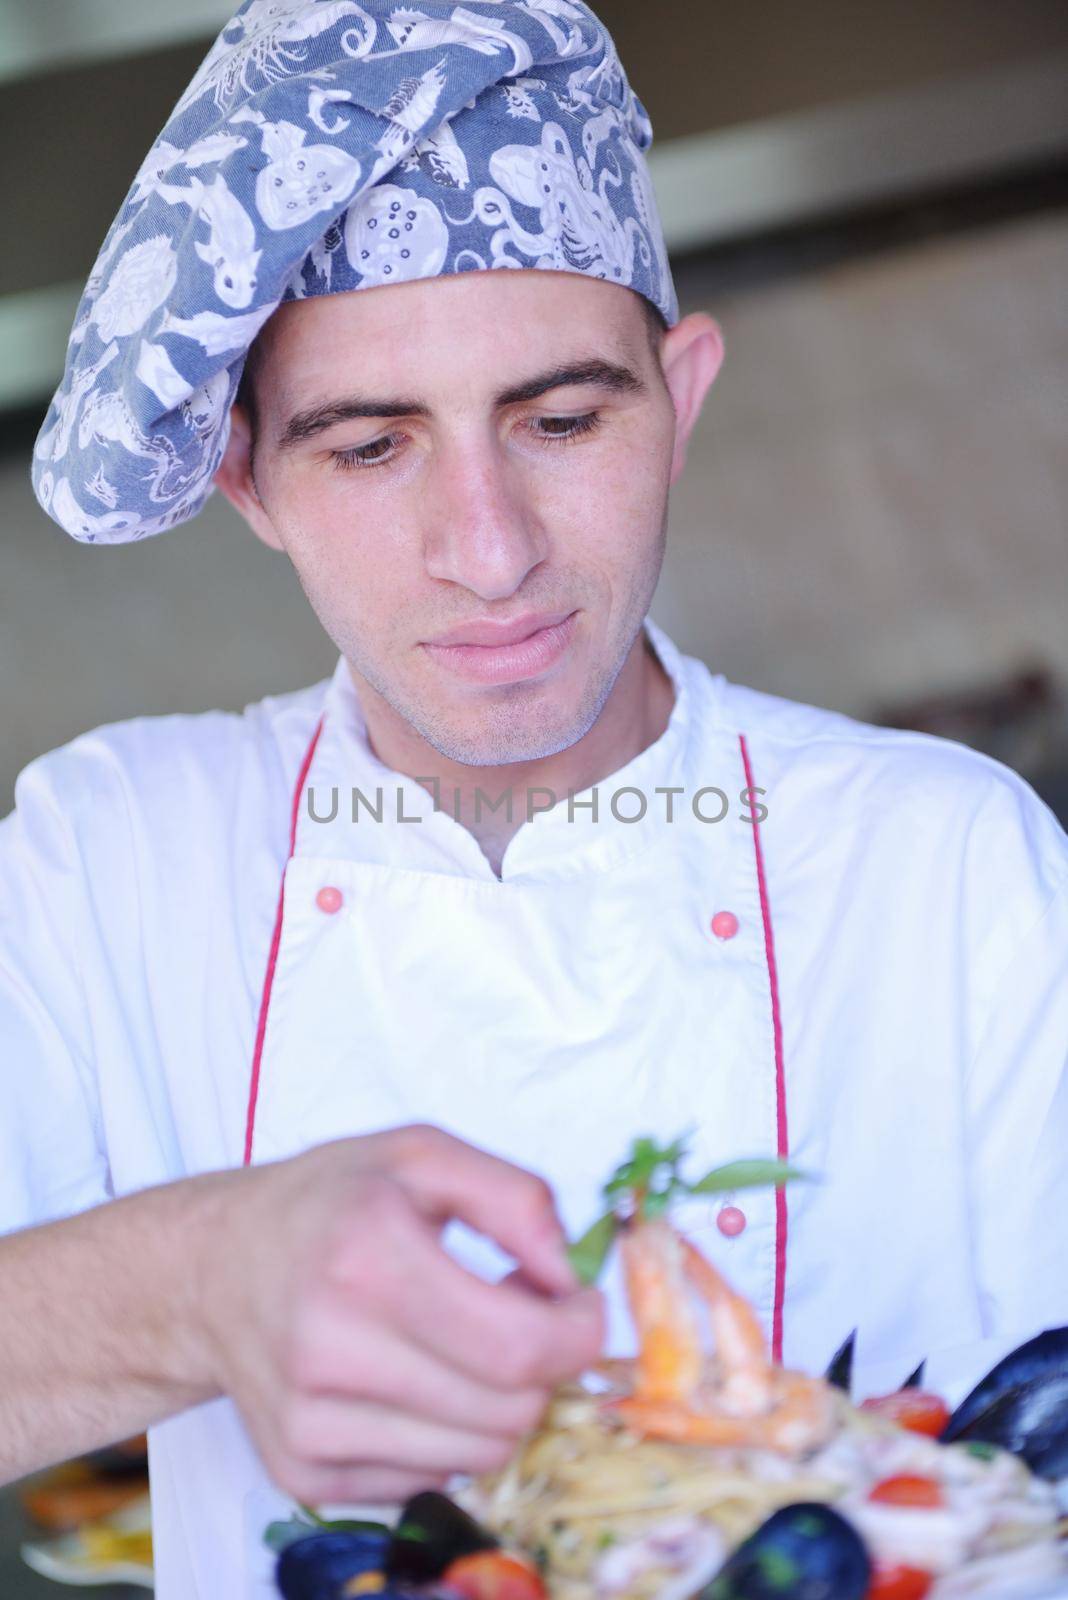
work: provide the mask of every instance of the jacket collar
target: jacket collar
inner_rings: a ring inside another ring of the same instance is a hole
[[[675,688],[675,703],[662,735],[624,766],[574,796],[574,802],[589,801],[597,791],[597,821],[588,805],[570,805],[566,796],[521,823],[505,850],[499,881],[476,839],[450,812],[451,795],[443,788],[436,810],[432,794],[412,779],[383,763],[370,746],[363,709],[345,657],[340,657],[325,695],[323,730],[309,774],[298,825],[297,854],[361,860],[402,870],[441,873],[494,883],[559,881],[589,872],[603,872],[671,837],[673,827],[666,822],[666,797],[655,789],[675,786],[687,791],[675,801],[676,812],[702,784],[723,784],[723,774],[696,774],[702,740],[695,737],[695,723],[711,725],[723,678],[712,676],[703,661],[683,656],[664,630],[647,615],[643,628]]]

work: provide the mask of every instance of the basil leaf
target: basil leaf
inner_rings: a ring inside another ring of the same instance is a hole
[[[643,1212],[650,1197],[659,1195],[669,1202],[684,1185],[678,1174],[679,1163],[684,1159],[691,1134],[687,1133],[662,1146],[652,1139],[644,1137],[633,1139],[628,1159],[617,1168],[603,1188],[604,1198],[611,1203],[624,1197],[629,1201],[640,1195]]]
[[[791,1180],[808,1178],[808,1174],[781,1161],[769,1159],[753,1159],[736,1161],[713,1169],[698,1181],[687,1186],[690,1194],[705,1194],[720,1193],[761,1186],[783,1184]]]
[[[616,1235],[618,1224],[615,1214],[610,1211],[601,1217],[576,1241],[569,1246],[567,1253],[572,1266],[581,1283],[588,1286],[594,1284],[600,1273]]]

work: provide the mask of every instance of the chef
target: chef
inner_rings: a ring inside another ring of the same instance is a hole
[[[788,1158],[808,1180],[684,1206],[681,1220],[757,1307],[776,1358],[817,1371],[854,1328],[861,1386],[892,1387],[922,1358],[948,1382],[1068,1312],[1062,1219],[1068,1212],[1068,841],[1049,810],[1014,772],[956,743],[878,727],[741,686],[681,651],[648,612],[663,559],[668,495],[723,349],[712,317],[679,315],[643,154],[652,134],[602,25],[576,0],[476,0],[417,9],[386,0],[247,0],[221,35],[144,162],[91,274],[32,466],[39,502],[76,539],[107,545],[158,534],[192,518],[216,484],[265,544],[285,552],[340,657],[330,680],[229,713],[142,718],[96,730],[30,763],[0,837],[0,1367],[5,1374],[0,1469],[7,1478],[148,1425],[159,1600],[269,1594],[263,1527],[294,1504],[378,1500],[504,1461],[557,1382],[631,1339],[612,1262],[600,1292],[577,1285],[564,1248],[599,1212],[601,1184],[636,1136],[689,1136],[691,1172],[749,1155]]]

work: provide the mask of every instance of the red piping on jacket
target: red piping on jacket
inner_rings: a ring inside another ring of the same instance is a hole
[[[788,1158],[789,1148],[782,1026],[773,930],[765,873],[759,824],[753,816],[753,839],[769,981],[774,1045],[775,1073],[777,1157],[784,1161]],[[772,1357],[781,1364],[783,1356],[783,1328],[786,1270],[788,1219],[785,1189],[781,1184],[775,1190],[775,1266],[772,1331]],[[751,807],[754,783],[745,735],[739,733],[739,742]]]
[[[251,1162],[262,1056],[274,977],[282,934],[284,907],[285,869],[294,855],[300,800],[323,725],[323,718],[320,718],[301,765],[292,801],[289,846],[280,884],[274,926],[260,1006],[251,1073],[247,1111],[243,1165],[248,1166]]]

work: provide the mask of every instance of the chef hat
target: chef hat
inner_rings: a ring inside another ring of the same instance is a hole
[[[630,88],[608,32],[581,0],[420,0],[246,0],[221,33],[138,172],[89,277],[69,343],[65,372],[35,445],[32,483],[43,509],[80,542],[122,543],[159,532],[193,517],[206,499],[227,442],[230,410],[250,344],[269,315],[285,300],[477,269],[531,267],[581,273],[628,286],[657,306],[670,326],[678,309],[644,156],[653,136],[645,110]]]

